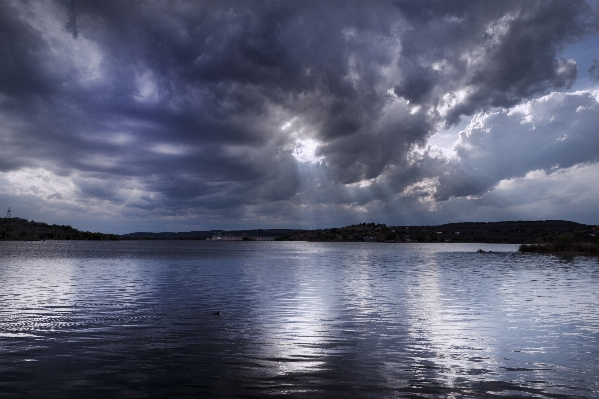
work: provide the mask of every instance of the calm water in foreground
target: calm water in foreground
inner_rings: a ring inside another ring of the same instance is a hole
[[[563,259],[541,255],[516,253],[516,245],[239,242],[46,242],[0,242],[0,397],[96,398],[191,397],[387,398],[402,397],[467,398],[507,397],[560,398],[599,397],[599,261],[595,258]],[[476,254],[478,247],[494,252]]]

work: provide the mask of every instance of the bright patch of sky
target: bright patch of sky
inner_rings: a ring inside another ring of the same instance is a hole
[[[599,81],[593,78],[593,76],[589,73],[589,69],[593,66],[593,61],[599,61],[599,36],[593,35],[594,36],[589,36],[579,42],[570,45],[565,48],[561,55],[566,59],[574,59],[578,67],[578,74],[577,79],[571,89],[572,91],[581,90],[599,87]]]

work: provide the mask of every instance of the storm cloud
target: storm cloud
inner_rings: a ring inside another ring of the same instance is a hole
[[[0,7],[0,199],[37,216],[86,214],[103,228],[128,229],[120,220],[128,220],[146,228],[159,219],[168,226],[231,227],[266,225],[294,225],[324,220],[339,224],[367,218],[424,221],[440,217],[433,211],[452,199],[482,197],[504,182],[538,170],[551,174],[558,169],[597,162],[597,95],[591,90],[568,94],[578,75],[577,61],[562,57],[563,49],[596,33],[594,10],[586,1],[376,1],[309,1],[295,2],[221,1],[131,2],[82,0],[47,2],[4,1]],[[427,149],[427,141],[438,132],[474,118],[461,134],[450,157]]]
[[[437,199],[446,200],[451,196],[458,197],[481,195],[503,180],[526,175],[528,172],[541,170],[547,173],[560,168],[568,168],[581,163],[595,163],[599,158],[599,142],[597,138],[599,122],[599,91],[591,92],[584,91],[572,93],[553,93],[524,103],[507,110],[499,110],[479,114],[474,117],[468,127],[462,132],[454,147],[457,157],[448,162],[444,174],[439,177],[440,183],[435,195]]]

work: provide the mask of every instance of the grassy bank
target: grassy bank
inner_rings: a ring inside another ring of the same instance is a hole
[[[567,239],[563,239],[547,243],[539,244],[523,244],[519,246],[519,252],[530,253],[566,254],[564,253],[574,254],[599,255],[599,242],[574,242]]]

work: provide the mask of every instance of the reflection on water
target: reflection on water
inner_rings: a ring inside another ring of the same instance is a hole
[[[517,253],[514,245],[485,246],[491,253],[477,254],[477,245],[242,242],[52,242],[26,243],[0,242],[0,397],[174,397],[185,396],[252,397],[278,396],[299,397],[503,397],[568,398],[599,397],[599,296],[596,289],[599,278],[599,264],[595,258],[564,259]]]

